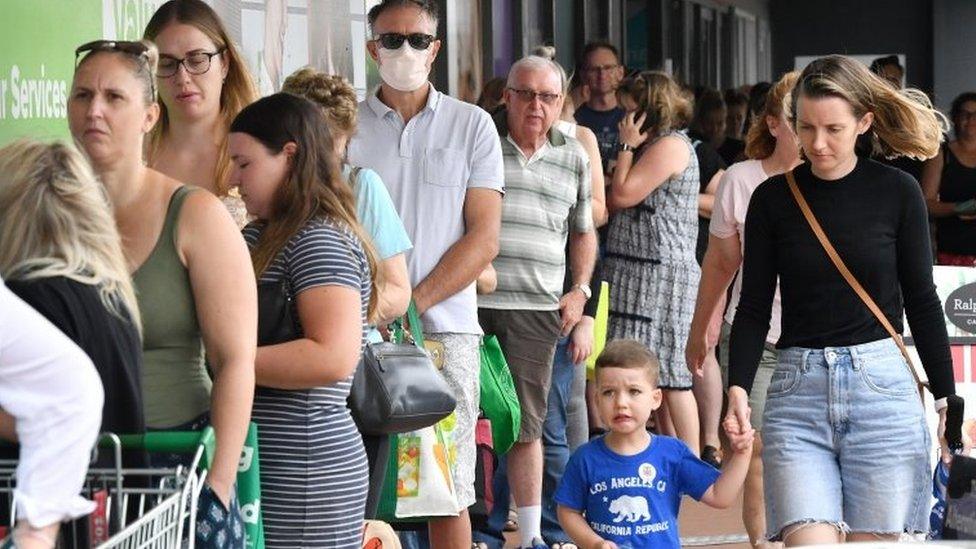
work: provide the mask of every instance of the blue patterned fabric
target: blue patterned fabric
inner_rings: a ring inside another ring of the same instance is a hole
[[[201,491],[198,502],[195,537],[196,541],[196,547],[203,549],[236,549],[245,547],[245,537],[243,521],[237,498],[236,491],[231,493],[230,510],[221,502],[209,485],[205,485]]]

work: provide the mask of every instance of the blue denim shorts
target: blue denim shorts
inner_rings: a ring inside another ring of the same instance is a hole
[[[769,385],[763,427],[764,483],[768,538],[778,540],[787,526],[810,523],[829,523],[846,532],[887,534],[925,532],[928,525],[930,439],[916,384],[893,340],[887,339],[854,346],[819,349],[789,348],[779,351],[779,361]]]

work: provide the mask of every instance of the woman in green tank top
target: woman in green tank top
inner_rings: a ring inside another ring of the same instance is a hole
[[[247,431],[254,388],[254,365],[256,342],[256,286],[247,248],[231,217],[215,196],[185,185],[143,165],[143,140],[159,116],[153,73],[158,55],[150,43],[100,41],[78,48],[83,57],[77,66],[68,105],[70,132],[87,153],[110,197],[142,315],[144,363],[143,386],[147,427],[167,430],[208,419],[216,429],[217,448],[206,482],[225,507],[231,505],[238,461]],[[214,375],[212,386],[204,361],[204,351]]]

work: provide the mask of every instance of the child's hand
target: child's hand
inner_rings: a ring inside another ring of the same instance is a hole
[[[592,546],[592,549],[618,549],[616,544],[613,541],[602,540],[596,544]]]
[[[734,453],[740,454],[751,453],[755,432],[749,423],[741,424],[738,414],[729,413],[723,422],[723,427],[727,435],[731,447]]]

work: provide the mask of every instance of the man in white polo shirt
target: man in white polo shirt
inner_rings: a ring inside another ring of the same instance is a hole
[[[475,427],[479,403],[480,335],[474,281],[497,254],[504,175],[500,142],[490,117],[480,109],[436,91],[427,79],[441,43],[436,38],[438,14],[435,0],[385,0],[370,10],[368,17],[373,39],[366,43],[371,56],[377,61],[383,83],[359,105],[359,131],[349,144],[348,159],[352,165],[371,168],[382,177],[415,248],[406,254],[414,299],[422,318],[426,339],[444,344],[445,363],[442,372],[456,393],[458,425],[454,435],[459,449],[453,472],[460,516],[431,520],[429,529],[432,547],[471,548],[471,531],[467,508],[475,502]]]

